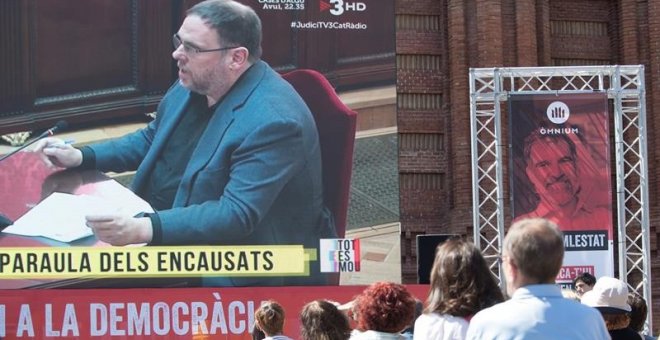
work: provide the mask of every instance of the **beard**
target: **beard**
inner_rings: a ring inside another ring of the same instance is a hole
[[[225,71],[221,69],[220,65],[215,65],[215,67],[210,67],[195,71],[191,70],[187,67],[179,68],[179,83],[184,87],[193,92],[203,95],[208,95],[212,94],[214,90],[224,88],[224,84],[228,78],[227,77]]]
[[[564,207],[571,204],[577,200],[577,188],[573,185],[572,181],[566,179],[556,181],[545,186],[543,194],[545,200],[550,202],[554,205],[560,207]]]

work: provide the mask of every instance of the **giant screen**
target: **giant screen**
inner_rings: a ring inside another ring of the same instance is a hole
[[[324,190],[336,196],[327,199],[338,231],[337,235],[324,236],[310,244],[287,241],[271,243],[241,241],[207,242],[162,246],[139,244],[122,247],[112,246],[100,241],[88,230],[75,228],[86,214],[108,211],[109,206],[130,214],[148,211],[149,207],[129,190],[134,173],[118,174],[48,168],[32,153],[19,153],[0,163],[1,214],[16,223],[0,233],[0,338],[35,338],[56,337],[108,338],[112,336],[186,338],[198,336],[213,338],[246,338],[252,325],[255,306],[268,299],[280,300],[291,313],[287,318],[287,329],[297,335],[297,312],[305,302],[318,298],[328,298],[344,302],[363,289],[358,284],[367,284],[375,280],[400,281],[400,267],[393,270],[389,261],[398,257],[398,249],[367,252],[370,242],[382,247],[379,237],[388,232],[398,236],[398,197],[395,94],[394,1],[292,0],[241,0],[256,11],[263,23],[263,60],[291,82],[312,110],[326,108],[326,101],[337,99],[356,113],[353,124],[317,121],[323,155],[322,177],[335,177],[332,181],[324,180]],[[296,70],[311,70],[329,81],[328,92],[307,94],[305,82],[296,83]],[[175,34],[183,18],[182,13],[171,27]],[[183,7],[189,7],[200,1],[183,1]],[[348,163],[349,171],[335,162],[343,161]],[[350,190],[342,191],[341,186],[349,183]],[[321,284],[341,287],[309,287]],[[357,131],[345,132],[346,126]],[[62,137],[78,136],[73,132]],[[294,236],[298,230],[288,230]]]

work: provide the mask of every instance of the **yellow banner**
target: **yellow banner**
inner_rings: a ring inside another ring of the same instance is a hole
[[[309,274],[309,261],[316,260],[315,252],[298,245],[285,246],[279,245],[267,246],[220,246],[150,247],[82,247],[60,248],[0,248],[0,278],[5,279],[56,279],[78,277],[166,277],[189,276],[303,276]]]

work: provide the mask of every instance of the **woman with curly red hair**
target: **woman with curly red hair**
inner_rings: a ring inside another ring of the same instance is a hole
[[[481,310],[503,301],[504,297],[497,283],[480,251],[471,243],[461,239],[455,238],[446,241],[437,248],[430,279],[430,291],[424,312],[415,322],[413,339],[465,339],[469,321],[472,316]]]
[[[353,333],[350,339],[358,340],[363,339],[377,340],[394,339],[404,339],[399,333],[411,324],[413,320],[415,307],[415,299],[403,285],[387,282],[376,282],[365,289],[354,301],[353,313],[357,324],[357,328]]]

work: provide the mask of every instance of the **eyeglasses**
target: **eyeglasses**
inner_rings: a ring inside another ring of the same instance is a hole
[[[174,34],[172,40],[173,38],[173,44],[175,51],[183,44],[183,51],[188,55],[194,55],[200,53],[219,51],[227,50],[237,48],[241,46],[224,47],[213,49],[200,49],[189,44],[181,40],[178,34]]]

